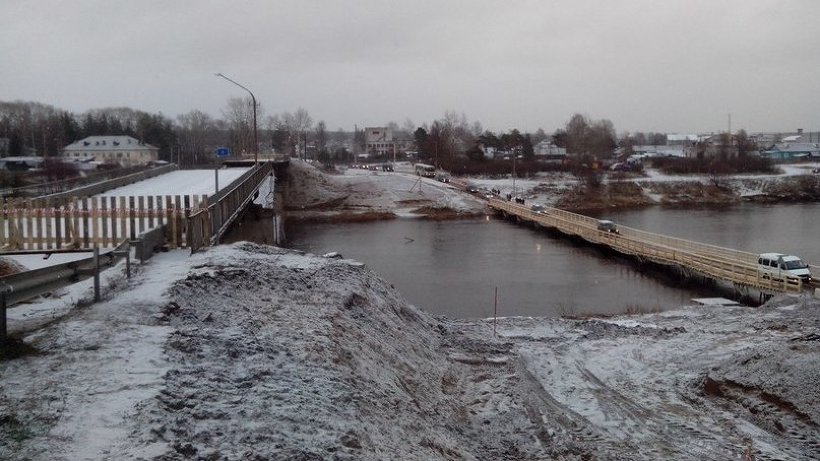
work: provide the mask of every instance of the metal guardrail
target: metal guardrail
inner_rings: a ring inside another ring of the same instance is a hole
[[[799,277],[788,275],[779,280],[772,277],[764,278],[757,266],[758,254],[751,253],[644,231],[619,225],[617,234],[599,230],[597,219],[555,208],[546,207],[544,211],[537,213],[526,206],[491,197],[488,201],[490,207],[546,227],[555,228],[568,235],[574,235],[595,244],[604,245],[624,254],[629,254],[666,264],[675,264],[713,278],[724,280],[744,286],[772,292],[801,292],[805,286]]]
[[[94,255],[88,258],[36,269],[6,276],[0,278],[0,346],[7,342],[7,309],[16,304],[56,289],[64,287],[91,277],[94,277],[94,301],[100,301],[100,284],[99,275],[101,270],[112,267],[124,257],[126,261],[126,273],[130,278],[130,240],[124,240],[116,247],[106,253],[100,254],[98,248],[94,248]],[[29,253],[66,253],[69,251],[34,251]],[[25,252],[16,252],[20,254]]]

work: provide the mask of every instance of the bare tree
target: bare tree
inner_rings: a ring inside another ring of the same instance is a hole
[[[326,127],[325,121],[319,121],[316,126],[315,131],[316,136],[317,148],[320,154],[326,153],[326,149],[328,137]]]
[[[244,98],[230,98],[225,109],[221,112],[231,131],[231,142],[235,151],[242,152],[251,152],[252,142],[252,100],[249,96]]]
[[[253,123],[253,100],[250,96],[242,98],[230,98],[225,109],[223,111],[223,115],[231,131],[232,144],[234,145],[234,150],[243,153],[249,153],[254,152]],[[261,105],[257,105],[257,118],[264,118],[264,113]]]
[[[295,150],[295,146],[299,143],[302,135],[312,128],[313,121],[306,109],[300,107],[293,113],[282,113],[282,120],[284,125],[287,129],[289,134],[289,145],[294,147],[292,153],[299,154]]]
[[[569,153],[580,155],[593,155],[601,158],[610,156],[616,146],[616,135],[614,127],[611,121],[604,119],[593,121],[589,120],[586,116],[576,113],[570,119],[567,123],[564,131],[566,135],[566,146]]]
[[[177,133],[179,141],[179,156],[177,160],[181,165],[196,165],[205,161],[208,157],[207,151],[210,146],[209,134],[216,131],[213,118],[208,114],[198,110],[193,110],[185,114],[182,114],[177,117]]]
[[[407,118],[406,118],[402,124],[401,129],[402,133],[403,131],[404,136],[408,138],[413,136],[413,134],[417,127],[415,125],[411,119]]]

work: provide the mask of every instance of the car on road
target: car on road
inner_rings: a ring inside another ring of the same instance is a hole
[[[471,183],[469,183],[465,186],[465,190],[468,192],[473,193],[479,192],[480,188],[476,185]]]
[[[544,205],[538,204],[533,204],[530,208],[534,213],[539,214],[545,214],[546,212],[546,208]]]
[[[444,183],[449,183],[450,181],[450,177],[448,174],[444,173],[438,173],[435,178],[436,180],[441,182]]]
[[[382,170],[386,172],[393,172],[394,170],[393,164],[391,163],[386,163],[382,164]]]
[[[597,224],[597,229],[604,232],[613,233],[618,234],[619,232],[616,225],[613,221],[609,220],[599,220]]]
[[[812,276],[808,265],[800,258],[796,256],[777,253],[763,253],[759,255],[758,264],[758,272],[763,279],[781,280],[788,276],[799,277],[804,283],[808,283],[812,281]]]

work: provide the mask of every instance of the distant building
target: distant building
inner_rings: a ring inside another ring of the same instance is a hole
[[[23,156],[16,156],[14,157],[8,157],[0,158],[0,170],[5,171],[25,171],[41,169],[45,163],[45,159],[43,157]]]
[[[631,147],[634,154],[643,155],[646,157],[684,157],[685,147],[683,144],[678,144],[674,145],[635,145]]]
[[[544,140],[534,145],[534,154],[537,159],[561,159],[567,156],[566,148],[557,146],[550,141]]]
[[[777,161],[783,161],[787,162],[791,161],[814,160],[820,159],[820,143],[811,143],[785,142],[776,144],[771,149],[765,150],[761,153],[761,157]]]
[[[130,166],[145,165],[158,160],[159,149],[149,144],[143,143],[130,136],[90,136],[67,146],[63,150],[63,155],[65,159],[89,161],[94,160],[101,163],[110,164],[119,164],[123,166]]]
[[[691,145],[698,141],[699,139],[698,135],[694,134],[667,134],[666,137],[668,146],[684,146]]]
[[[393,139],[393,134],[392,129],[385,127],[365,127],[365,152],[368,157],[391,156],[396,152],[396,145]]]

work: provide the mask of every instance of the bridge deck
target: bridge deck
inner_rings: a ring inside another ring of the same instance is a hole
[[[618,233],[606,232],[598,229],[598,219],[554,208],[546,207],[544,211],[538,212],[532,211],[528,206],[491,197],[488,201],[491,208],[547,228],[553,228],[565,234],[579,237],[591,243],[605,246],[621,253],[663,264],[676,265],[711,278],[732,283],[737,286],[753,288],[765,293],[799,293],[806,287],[798,277],[788,276],[781,280],[762,277],[757,265],[758,255],[751,253],[648,232],[618,225]]]

